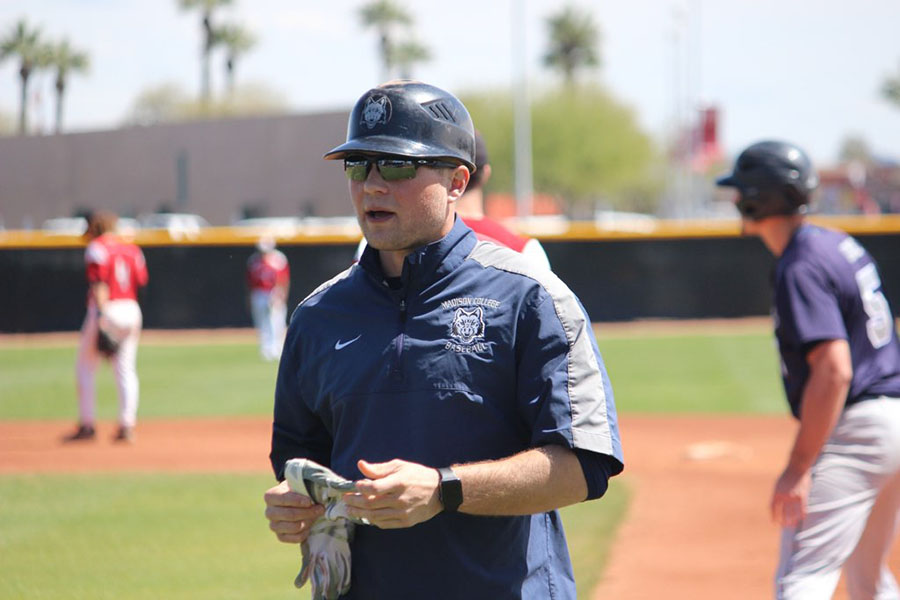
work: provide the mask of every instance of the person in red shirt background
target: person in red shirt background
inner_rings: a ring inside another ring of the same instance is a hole
[[[287,302],[290,280],[290,273],[288,261],[285,255],[276,249],[274,239],[266,236],[260,239],[257,245],[257,251],[248,259],[247,280],[250,291],[249,300],[252,318],[259,337],[260,352],[264,360],[274,361],[280,358],[286,330]]]
[[[110,212],[100,211],[89,216],[85,238],[89,241],[85,253],[86,272],[88,284],[87,310],[81,331],[80,342],[76,363],[76,372],[79,406],[79,423],[76,432],[65,438],[69,441],[88,440],[95,438],[96,370],[100,359],[106,357],[113,366],[119,403],[118,426],[114,441],[133,442],[139,396],[139,383],[136,368],[137,347],[142,325],[142,313],[137,299],[138,289],[148,283],[148,273],[143,253],[138,246],[120,238],[114,233],[118,218]],[[101,327],[119,346],[112,352],[104,355],[98,348],[98,338]]]
[[[535,265],[550,268],[549,260],[543,247],[537,239],[519,235],[497,221],[486,216],[484,212],[484,194],[483,189],[490,177],[492,172],[485,143],[481,133],[475,130],[475,171],[471,176],[464,194],[457,202],[456,212],[474,232],[479,240],[490,241],[510,248],[523,254]]]

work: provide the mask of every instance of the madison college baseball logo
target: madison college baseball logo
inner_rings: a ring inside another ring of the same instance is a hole
[[[491,298],[475,297],[459,297],[441,302],[442,308],[452,312],[449,335],[450,339],[445,343],[445,349],[459,353],[481,353],[490,351],[490,345],[485,341],[485,311],[489,309],[494,310],[500,308],[500,302]]]
[[[451,327],[451,336],[462,344],[471,345],[476,339],[483,338],[484,332],[483,310],[479,307],[471,310],[467,310],[460,308],[456,310]]]
[[[361,123],[370,129],[374,128],[377,124],[387,124],[391,116],[391,104],[389,99],[385,96],[370,96],[367,100],[362,110],[361,119]]]

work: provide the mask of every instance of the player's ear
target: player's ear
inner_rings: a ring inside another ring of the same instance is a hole
[[[448,193],[450,201],[454,202],[460,198],[464,193],[470,177],[469,171],[467,167],[460,165],[451,172],[451,177],[448,189]]]
[[[482,171],[481,180],[481,184],[482,186],[486,185],[491,176],[492,172],[492,168],[491,168],[490,164],[486,164],[479,168],[479,170]]]

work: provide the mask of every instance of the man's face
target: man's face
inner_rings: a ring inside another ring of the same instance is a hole
[[[350,193],[359,224],[368,244],[379,251],[398,252],[404,256],[416,248],[444,237],[452,229],[455,211],[454,202],[465,187],[465,181],[459,186],[460,170],[442,169],[418,167],[415,178],[386,181],[376,167],[372,167],[365,181],[349,181]]]
[[[749,215],[745,214],[745,210],[742,210],[742,201],[740,191],[735,189],[733,192],[733,196],[732,201],[740,216],[741,222],[741,234],[747,236],[758,235],[757,221],[753,220]]]

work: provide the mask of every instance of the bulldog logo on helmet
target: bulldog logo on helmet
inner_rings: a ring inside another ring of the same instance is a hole
[[[379,124],[386,124],[390,120],[391,112],[391,103],[387,96],[370,96],[367,100],[361,112],[361,123],[366,125],[370,130]]]

